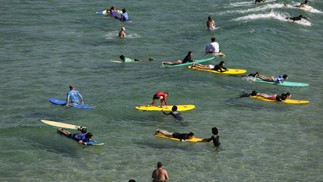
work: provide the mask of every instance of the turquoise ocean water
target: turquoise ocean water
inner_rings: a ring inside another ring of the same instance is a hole
[[[138,181],[151,181],[151,174],[158,161],[163,161],[172,182],[198,181],[323,181],[323,111],[322,106],[323,52],[323,1],[311,0],[307,9],[282,8],[283,0],[271,1],[256,5],[251,1],[225,0],[147,1],[83,1],[77,0],[35,1],[12,0],[0,2],[0,62],[1,68],[0,111],[0,181],[103,181],[114,182],[127,181],[132,178]],[[310,87],[302,88],[281,87],[265,84],[248,82],[237,76],[218,75],[181,68],[162,69],[161,61],[173,61],[183,58],[190,49],[195,59],[205,58],[204,47],[213,35],[226,55],[224,59],[216,58],[214,63],[224,60],[228,68],[246,69],[249,73],[258,71],[265,75],[289,74],[289,81],[310,83]],[[181,113],[185,120],[183,125],[158,112],[143,112],[135,110],[133,106],[151,103],[151,96],[158,91],[170,92],[169,104],[195,104],[197,109]],[[105,146],[85,147],[57,134],[56,128],[42,124],[41,119],[47,119],[85,126],[93,133],[96,140],[104,142]],[[157,128],[180,132],[194,132],[197,137],[210,137],[213,126],[219,127],[221,149],[216,151],[212,143],[181,143],[159,138],[152,135]],[[308,105],[292,105],[264,102],[247,98],[238,98],[240,93],[256,90],[270,94],[291,91],[294,99],[311,100]],[[51,105],[48,100],[51,96],[63,100],[71,83],[82,93],[86,104],[95,106],[95,110],[82,110]],[[102,16],[95,13],[112,5],[119,9],[126,8],[133,22],[123,23],[108,16]],[[137,59],[156,58],[154,62],[122,64],[116,62],[121,54]],[[205,24],[210,14],[220,28],[211,32],[206,31]],[[308,17],[308,21],[294,23],[286,21],[284,17],[301,15]],[[116,38],[121,26],[126,26],[128,37],[123,40]],[[293,4],[301,1],[289,2]]]

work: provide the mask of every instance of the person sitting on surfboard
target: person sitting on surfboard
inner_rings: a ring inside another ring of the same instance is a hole
[[[307,5],[308,1],[308,0],[303,1],[305,2],[299,3],[301,4],[296,6],[296,7],[301,8],[305,7]]]
[[[168,137],[180,139],[180,141],[183,141],[187,139],[192,139],[194,135],[194,133],[193,132],[185,133],[180,133],[176,132],[172,133],[165,130],[157,129],[155,133],[155,135],[160,134],[164,135]]]
[[[157,92],[153,95],[153,99],[151,104],[147,106],[154,106],[156,102],[156,100],[157,100],[159,99],[161,104],[160,107],[167,106],[167,104],[166,100],[167,96],[169,96],[168,92]]]
[[[296,17],[287,17],[286,19],[292,20],[294,22],[295,21],[299,21],[303,19],[308,19],[302,15],[300,15]]]
[[[126,9],[122,9],[121,20],[122,21],[129,21],[129,17],[127,12]]]
[[[223,52],[221,52],[219,45],[219,44],[220,43],[216,42],[216,38],[214,37],[211,38],[211,43],[207,44],[205,47],[205,52],[206,54],[210,53],[216,55],[220,55],[218,56],[224,55]]]
[[[175,62],[162,62],[163,65],[173,65],[185,63],[190,62],[194,62],[192,59],[192,51],[189,51],[185,58],[182,60],[178,60]]]
[[[175,104],[172,108],[172,111],[168,113],[164,113],[166,112],[162,111],[165,115],[172,115],[175,119],[177,121],[183,121],[183,119],[180,114],[177,110],[177,106]]]
[[[69,86],[70,90],[67,94],[66,100],[66,104],[64,105],[68,106],[70,104],[82,104],[83,102],[83,98],[81,94],[76,90],[75,91],[75,86],[71,85]]]
[[[264,93],[260,93],[256,91],[254,91],[250,94],[248,95],[251,96],[258,96],[262,97],[266,99],[278,101],[283,101],[287,99],[291,98],[291,93],[287,92],[288,93],[284,93],[280,95],[276,94],[270,95]]]
[[[126,28],[125,27],[121,27],[121,31],[120,29],[118,36],[120,38],[126,38]]]
[[[260,75],[256,76],[256,78],[259,78],[265,81],[274,82],[278,84],[282,84],[284,81],[288,79],[288,75],[287,74],[281,75],[277,76],[279,77],[270,76],[266,76],[258,74]]]
[[[219,137],[218,133],[218,129],[215,127],[212,128],[212,133],[213,135],[209,138],[205,138],[201,141],[206,142],[214,141],[213,142],[213,143],[215,147],[219,147],[220,145]]]
[[[88,145],[87,144],[88,141],[89,143],[92,139],[93,134],[91,132],[87,132],[86,128],[82,128],[81,131],[81,133],[77,133],[73,134],[67,130],[66,130],[62,128],[58,128],[57,131],[60,134],[64,135],[69,138],[71,138],[75,140],[80,144]]]
[[[219,64],[215,65],[210,65],[212,64],[208,65],[198,64],[193,64],[192,67],[193,69],[194,67],[206,70],[213,70],[223,72],[227,71],[228,69],[224,67],[224,61],[221,61]]]
[[[210,17],[212,16],[208,16],[208,19],[206,23],[207,24],[207,28],[209,31],[214,30],[216,25],[215,26],[215,21]]]

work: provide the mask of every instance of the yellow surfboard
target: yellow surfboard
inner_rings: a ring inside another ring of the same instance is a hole
[[[232,75],[243,74],[247,72],[247,70],[239,69],[228,69],[227,71],[223,72],[212,70],[208,70],[195,67],[191,66],[188,66],[188,68],[194,70],[204,71],[220,74],[225,74]]]
[[[287,99],[283,101],[279,101],[267,99],[263,97],[259,96],[250,96],[251,98],[260,100],[268,102],[282,102],[288,104],[307,104],[310,102],[307,100],[299,100]]]
[[[148,105],[144,106],[135,106],[136,109],[144,111],[171,111],[172,107],[173,107],[173,105],[163,106],[165,107],[155,106],[151,106]],[[186,111],[191,110],[195,108],[195,105],[175,105],[177,106],[177,110],[180,111]]]
[[[176,141],[180,141],[180,139],[176,138],[169,137],[164,135],[160,133],[156,134],[153,135],[161,138],[165,138]],[[183,140],[186,142],[203,142],[203,139],[202,138],[192,137],[194,138]]]
[[[82,126],[78,126],[76,125],[70,124],[59,122],[57,122],[49,120],[40,120],[44,123],[52,126],[63,128],[74,129],[76,130]]]

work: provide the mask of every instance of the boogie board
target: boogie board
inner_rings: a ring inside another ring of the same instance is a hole
[[[81,128],[81,126],[74,125],[60,122],[57,122],[49,120],[40,120],[44,123],[52,126],[63,128],[73,129],[76,130]]]
[[[136,109],[144,111],[172,111],[172,109],[173,105],[169,105],[164,107],[156,106],[151,106],[147,105],[145,106],[135,106]],[[180,111],[186,111],[191,110],[195,108],[195,105],[175,105],[177,106],[177,110]]]
[[[87,109],[93,109],[93,107],[91,106],[86,105],[82,104],[75,104],[77,103],[73,104],[75,103],[67,105],[74,108]],[[55,105],[59,105],[63,106],[67,103],[65,101],[56,99],[55,98],[51,98],[50,97],[49,102]]]
[[[180,139],[176,138],[169,137],[165,135],[163,135],[162,133],[158,133],[153,135],[161,138],[165,138],[176,141],[180,141]],[[203,142],[203,139],[202,138],[192,137],[194,138],[183,140],[186,142]]]
[[[104,145],[104,143],[92,140],[88,142],[86,142],[86,145],[94,145],[92,146]],[[58,133],[66,137],[75,141],[77,140],[73,140],[75,139],[69,137],[64,134],[66,133],[64,133],[59,129],[58,128],[57,133]]]
[[[282,102],[288,104],[306,104],[310,102],[307,100],[299,100],[287,99],[283,101],[279,101],[267,99],[263,97],[259,96],[250,96],[251,98],[260,100],[268,102]]]
[[[265,81],[261,79],[257,78],[256,77],[255,81],[258,82],[270,84],[275,85],[283,86],[298,87],[305,87],[310,85],[308,83],[304,83],[294,82],[284,81],[284,82],[280,84],[273,82]]]
[[[214,58],[215,57],[211,57],[209,58],[204,59],[196,60],[193,62],[189,62],[180,64],[170,65],[166,65],[162,64],[162,67],[167,68],[178,67],[182,66],[186,66],[193,65],[195,63],[199,63],[197,64],[213,60]]]
[[[223,72],[212,70],[207,70],[191,66],[188,66],[189,69],[197,70],[201,71],[205,71],[214,73],[219,74],[224,74],[233,75],[242,74],[246,73],[247,70],[239,69],[228,69],[227,71]]]

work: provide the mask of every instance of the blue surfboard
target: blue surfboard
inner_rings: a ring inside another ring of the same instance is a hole
[[[51,98],[50,97],[49,102],[55,105],[59,105],[63,106],[67,103],[65,101],[53,98]],[[68,106],[75,108],[86,109],[93,109],[93,107],[91,106],[86,105],[82,104],[69,104]]]

